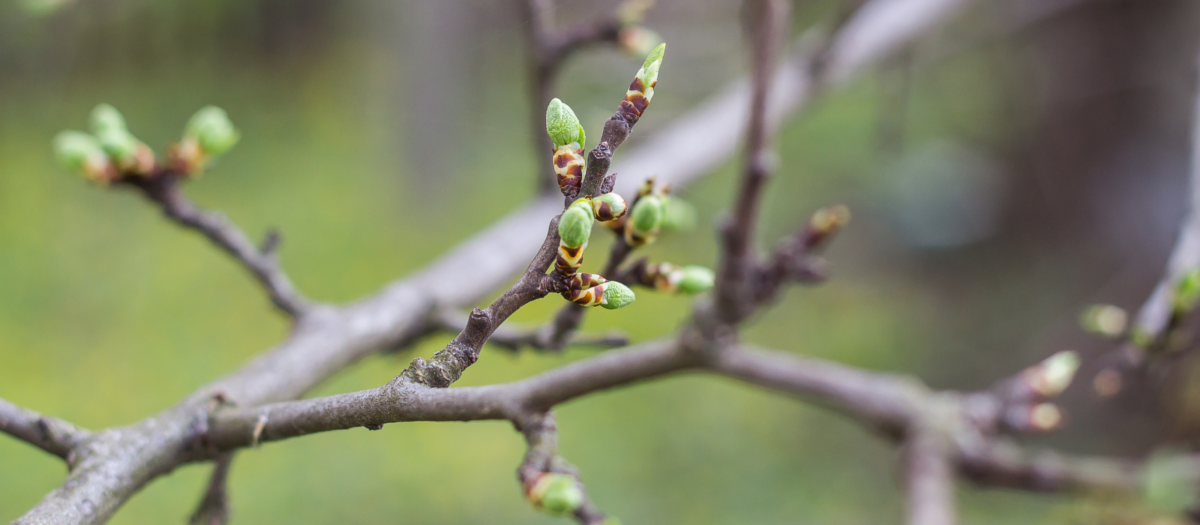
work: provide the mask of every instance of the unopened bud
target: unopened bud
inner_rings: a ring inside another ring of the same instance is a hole
[[[645,87],[644,95],[647,101],[652,100],[654,89],[665,52],[665,43],[661,43],[651,51],[636,75]]]
[[[135,137],[123,128],[111,128],[98,129],[96,136],[104,152],[120,165],[127,165],[133,162],[140,148],[141,144]]]
[[[1046,432],[1061,428],[1065,420],[1061,409],[1053,403],[1041,403],[1032,407],[1029,416],[1029,422],[1032,430]]]
[[[585,147],[585,133],[578,118],[570,107],[557,98],[553,98],[548,107],[546,114],[546,121],[547,133],[556,148],[573,143],[578,145],[571,149],[581,149]]]
[[[184,134],[185,139],[193,139],[205,155],[211,157],[219,156],[235,145],[240,138],[240,134],[232,124],[225,110],[215,106],[208,106],[196,112],[188,121]]]
[[[569,515],[575,512],[583,503],[584,495],[577,482],[573,477],[565,474],[545,473],[538,478],[530,489],[528,496],[532,503],[547,513],[554,515]]]
[[[625,241],[631,246],[640,246],[653,242],[657,236],[665,214],[663,199],[657,195],[651,194],[642,197],[634,204],[625,225]]]
[[[655,195],[648,195],[638,200],[633,208],[630,223],[634,231],[644,235],[657,231],[661,226],[664,218],[665,212],[663,200],[659,197]]]
[[[666,231],[685,231],[694,228],[696,221],[696,212],[694,207],[686,201],[675,196],[665,199],[665,212],[662,224],[662,229]]]
[[[107,131],[116,130],[123,131],[127,131],[126,121],[121,113],[114,106],[107,104],[98,104],[92,111],[90,115],[90,124],[92,132],[98,136]]]
[[[818,209],[810,219],[807,226],[805,244],[809,250],[817,249],[827,244],[829,240],[848,224],[851,218],[850,209],[842,204]]]
[[[595,218],[603,222],[614,220],[624,216],[627,210],[627,205],[624,199],[620,195],[611,192],[606,193],[594,198],[591,203]]]
[[[580,199],[572,203],[562,215],[558,227],[559,234],[563,244],[570,248],[577,248],[586,244],[589,238],[594,219],[592,209],[587,199]]]
[[[1080,365],[1080,359],[1077,353],[1073,351],[1061,351],[1046,359],[1042,362],[1027,369],[1023,375],[1024,379],[1028,386],[1040,395],[1047,398],[1057,396],[1069,386]]]
[[[1094,334],[1109,338],[1119,337],[1124,332],[1127,322],[1127,313],[1122,309],[1113,305],[1101,304],[1088,306],[1080,315],[1080,324],[1083,329]]]
[[[713,271],[705,267],[701,266],[692,265],[683,267],[679,270],[680,276],[677,286],[679,291],[683,293],[690,294],[700,293],[713,287],[715,277]]]
[[[82,175],[86,178],[100,182],[107,182],[115,176],[115,171],[108,157],[95,137],[79,131],[62,131],[55,137],[54,146],[57,159],[64,168]]]
[[[603,294],[603,299],[599,305],[603,308],[613,310],[621,308],[635,301],[636,297],[635,293],[629,288],[623,284],[615,281],[611,281],[604,284],[605,288]]]

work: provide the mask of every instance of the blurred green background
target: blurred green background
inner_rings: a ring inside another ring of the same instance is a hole
[[[211,103],[225,107],[244,135],[240,144],[186,191],[201,205],[224,211],[252,235],[280,227],[284,264],[300,288],[319,301],[349,302],[421,267],[455,243],[534,197],[521,23],[510,1],[212,1],[81,0],[39,17],[15,2],[0,4],[0,398],[92,428],[128,424],[164,408],[279,341],[288,327],[244,272],[200,238],[169,223],[131,192],[94,186],[54,166],[49,141],[60,129],[82,129],[94,104],[108,102],[123,110],[134,133],[161,152],[197,108]],[[764,245],[789,232],[820,205],[850,204],[856,220],[829,253],[835,279],[816,289],[795,289],[753,323],[745,338],[761,345],[875,369],[917,374],[937,387],[981,388],[1060,348],[1105,349],[1078,336],[1072,322],[1081,305],[1102,299],[1133,308],[1160,268],[1179,215],[1187,117],[1172,117],[1188,100],[1189,76],[1079,102],[1055,98],[1076,88],[1054,64],[1056,46],[1086,48],[1130,1],[1068,12],[1017,32],[988,38],[995,10],[977,9],[917,51],[825,99],[784,127],[778,140],[782,162],[765,205]],[[563,455],[580,467],[595,502],[627,523],[898,523],[903,515],[891,445],[830,412],[724,379],[686,375],[587,397],[558,409]],[[514,475],[525,445],[508,424],[395,423],[376,433],[357,428],[271,444],[238,454],[230,479],[237,523],[552,523],[525,503]],[[653,107],[634,133],[629,149],[744,71],[737,1],[660,1],[647,22],[671,43]],[[1150,393],[1101,406],[1079,387],[1066,398],[1075,425],[1048,442],[1074,450],[1139,453],[1170,431]],[[611,49],[581,53],[565,68],[556,93],[574,107],[595,137],[640,61]],[[645,252],[658,260],[713,265],[715,248],[711,224],[727,206],[737,168],[734,159],[680,194],[700,211],[696,230],[664,237]],[[61,482],[65,469],[59,459],[0,436],[0,520],[13,520]],[[1081,505],[1060,497],[978,489],[961,486],[964,523],[1083,523]],[[210,468],[190,465],[150,485],[114,517],[117,524],[183,523],[197,503]],[[688,313],[688,299],[643,293],[631,309],[589,314],[586,330],[621,329],[640,341],[670,333]],[[591,354],[586,350],[514,357],[490,347],[459,384],[474,385],[514,380]],[[325,395],[379,386],[399,372],[414,354],[430,356],[446,339],[433,337],[411,352],[371,358],[335,377],[311,395]],[[1155,142],[1153,171],[1131,167],[1093,175],[1120,162],[1094,159],[1107,142],[1125,144],[1132,133]],[[797,2],[796,32],[835,13],[837,1]],[[615,3],[561,0],[556,17],[565,24]],[[550,317],[563,302],[553,297],[521,310],[512,322],[535,324]],[[1144,17],[1174,17],[1182,2],[1141,2]],[[1045,145],[1065,132],[1081,143],[1067,149]],[[1110,137],[1132,120],[1156,123]],[[1120,197],[1127,215],[1098,206]],[[1149,98],[1164,107],[1125,114]],[[1133,238],[1144,257],[1126,256]],[[1095,217],[1116,217],[1108,230]]]

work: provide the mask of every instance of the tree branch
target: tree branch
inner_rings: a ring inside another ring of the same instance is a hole
[[[0,398],[0,431],[38,447],[67,461],[69,466],[72,464],[72,453],[82,443],[91,437],[91,432],[59,419],[48,417],[33,411],[25,409]]]
[[[907,524],[912,525],[952,525],[956,523],[954,485],[956,475],[953,460],[952,439],[945,425],[958,424],[956,417],[950,414],[939,414],[937,409],[931,409],[927,417],[916,421],[907,441],[907,449],[905,453],[905,485],[908,508]]]
[[[732,217],[722,227],[722,248],[714,294],[717,318],[725,325],[733,325],[745,317],[752,306],[749,298],[751,277],[750,272],[756,263],[756,256],[753,252],[755,227],[762,188],[772,169],[770,138],[766,115],[770,87],[778,54],[778,48],[782,44],[789,7],[785,0],[752,0],[748,3],[751,21],[748,33],[753,36],[750,111],[746,133],[743,171]]]
[[[625,334],[617,333],[587,335],[564,331],[565,336],[559,345],[555,345],[555,324],[548,324],[537,328],[520,328],[501,325],[491,335],[487,342],[514,353],[526,348],[541,352],[559,352],[567,345],[588,347],[613,348],[628,346],[629,340]],[[443,309],[436,313],[438,322],[442,330],[458,333],[466,328],[469,319],[468,315],[453,309]],[[572,306],[584,307],[572,303],[560,310],[560,316]]]
[[[545,240],[525,272],[518,281],[484,310],[476,309],[472,311],[464,328],[444,349],[436,353],[429,362],[417,356],[401,375],[408,380],[429,386],[444,388],[458,380],[464,370],[476,361],[483,346],[504,321],[524,305],[534,300],[540,299],[553,292],[560,292],[566,289],[565,278],[557,269],[549,275],[545,273],[557,256],[557,250],[560,238],[557,229],[560,215],[551,220]]]
[[[180,176],[172,171],[166,171],[152,178],[128,177],[119,180],[140,189],[147,199],[159,205],[165,215],[176,223],[199,232],[242,264],[266,290],[272,303],[280,310],[291,317],[300,317],[314,305],[300,294],[279,264],[275,251],[278,244],[278,234],[273,232],[268,235],[261,248],[253,243],[246,234],[221,213],[203,210],[190,201],[180,190]]]
[[[228,525],[230,518],[230,509],[227,491],[227,478],[234,453],[223,453],[215,460],[214,467],[207,490],[200,504],[189,520],[189,525]]]
[[[145,484],[187,462],[215,458],[217,448],[206,429],[214,398],[245,409],[296,398],[343,368],[381,349],[393,347],[428,331],[430,315],[437,308],[470,304],[482,293],[506,281],[525,262],[518,255],[531,252],[543,241],[540,230],[547,218],[562,210],[562,200],[548,196],[501,220],[410,278],[394,283],[374,296],[340,308],[315,308],[301,318],[287,340],[235,372],[204,387],[174,407],[130,426],[97,432],[67,480],[15,523],[25,524],[101,524]],[[718,165],[733,152],[741,132],[739,124],[746,121],[745,84],[740,84],[668,126],[638,150],[623,156],[619,168],[630,173],[656,173],[659,181],[679,186]],[[656,351],[631,354],[617,351],[599,356],[624,372],[593,376],[591,366],[581,369],[569,365],[543,380],[546,388],[529,397],[530,406],[548,406],[584,393],[687,367],[669,345]],[[768,126],[775,126],[815,94],[807,78],[808,62],[798,62],[778,71],[768,113]],[[874,50],[880,56],[904,46],[920,32],[910,26],[883,26],[887,44]],[[943,22],[949,13],[933,11],[923,23],[923,29]],[[437,390],[439,396],[464,396],[481,391],[461,388]],[[830,53],[829,64],[839,64],[843,59],[836,46]],[[249,432],[236,432],[235,441],[250,438]],[[626,358],[643,364],[626,369]],[[629,180],[624,191],[633,191],[637,183]],[[421,387],[421,396],[436,390]]]

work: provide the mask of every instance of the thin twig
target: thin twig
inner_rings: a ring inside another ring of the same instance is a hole
[[[280,310],[291,317],[300,317],[312,307],[312,303],[301,295],[279,264],[275,251],[279,241],[279,233],[273,231],[267,237],[261,248],[224,215],[218,212],[202,210],[181,192],[179,175],[168,170],[151,178],[127,177],[121,180],[136,187],[150,200],[159,205],[166,216],[177,223],[200,232],[215,244],[238,260],[265,288],[272,303]]]
[[[562,340],[561,346],[554,344],[553,325],[548,325],[536,328],[517,328],[503,324],[494,331],[488,340],[488,344],[493,344],[515,353],[527,348],[537,351],[558,353],[566,346],[613,348],[626,346],[630,342],[628,336],[618,333],[584,335],[571,332]],[[457,333],[465,329],[469,319],[468,315],[455,309],[441,309],[436,314],[443,330]],[[579,306],[572,303],[567,306]],[[568,309],[564,306],[563,311]]]
[[[941,414],[934,413],[915,422],[914,428],[910,431],[905,452],[905,485],[908,508],[907,525],[952,525],[956,524],[955,511],[954,481],[956,476],[953,462],[952,438],[943,426],[947,423],[939,420]]]
[[[48,417],[18,406],[0,398],[0,431],[31,444],[72,463],[72,451],[91,436],[91,432],[59,419]]]
[[[556,270],[547,276],[546,271],[556,258],[559,241],[558,227],[559,215],[551,220],[545,240],[522,276],[517,282],[485,309],[476,309],[472,311],[464,328],[444,349],[438,352],[429,360],[418,357],[400,375],[408,380],[432,387],[447,387],[458,379],[466,368],[475,362],[484,345],[505,320],[522,307],[532,301],[566,289],[566,284],[563,275]]]
[[[784,0],[753,0],[747,4],[751,12],[752,60],[750,112],[746,135],[743,171],[732,217],[722,228],[722,249],[715,290],[716,314],[723,324],[734,324],[744,318],[751,305],[750,297],[751,270],[755,265],[754,238],[762,188],[772,169],[769,129],[767,123],[766,111],[779,48],[782,43],[789,5]]]
[[[190,525],[228,525],[230,518],[230,509],[227,490],[227,478],[234,453],[228,452],[220,455],[215,461],[209,484],[206,490],[204,497],[198,507],[189,520]]]

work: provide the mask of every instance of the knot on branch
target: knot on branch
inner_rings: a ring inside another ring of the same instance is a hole
[[[479,354],[478,349],[458,342],[453,342],[444,349],[439,351],[428,361],[419,357],[415,358],[408,367],[400,375],[409,381],[435,388],[444,388],[448,387],[460,378],[464,370],[477,360]]]

